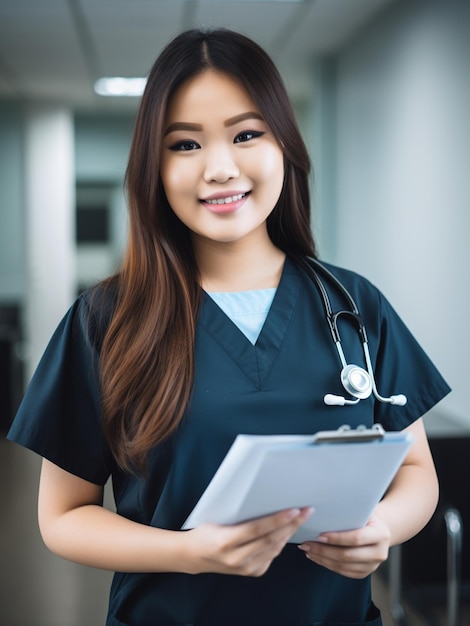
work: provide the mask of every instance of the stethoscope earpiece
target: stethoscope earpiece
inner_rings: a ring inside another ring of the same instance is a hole
[[[404,406],[407,402],[407,398],[405,395],[401,394],[397,394],[390,397],[390,400],[391,404],[394,404],[398,406]]]
[[[344,397],[331,394],[326,394],[324,397],[324,404],[331,406],[340,406],[357,404],[360,400],[359,398],[352,400],[348,400]]]

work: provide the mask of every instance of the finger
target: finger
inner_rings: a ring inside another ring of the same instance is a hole
[[[263,518],[259,520],[230,527],[222,527],[223,533],[233,533],[234,529],[238,532],[230,537],[230,542],[224,542],[223,551],[225,555],[224,560],[228,572],[251,576],[259,576],[267,570],[272,561],[281,551],[291,536],[308,517],[311,513],[311,509],[303,509],[290,512],[284,512],[269,517],[274,519]],[[243,542],[239,541],[242,536],[245,540]]]
[[[317,564],[342,575],[353,578],[361,578],[366,576],[376,570],[378,566],[382,561],[372,557],[364,551],[360,554],[343,551],[338,549],[325,552],[312,550],[306,553],[306,557]]]
[[[241,544],[245,543],[249,543],[266,536],[280,532],[282,535],[285,530],[289,537],[310,517],[313,512],[312,507],[307,507],[300,509],[295,508],[286,510],[267,516],[239,524],[234,526],[239,530],[239,539]]]
[[[388,549],[386,545],[382,544],[378,544],[355,547],[342,547],[311,542],[308,544],[302,544],[299,548],[305,552],[307,558],[318,564],[338,573],[355,578],[365,576],[376,570],[379,565],[387,559],[388,555]]]
[[[323,544],[338,546],[357,546],[375,542],[371,537],[365,538],[361,532],[357,530],[351,530],[353,531],[332,532],[324,533],[316,538],[315,542]]]
[[[212,526],[212,532],[218,536],[219,547],[224,551],[228,551],[239,548],[240,546],[251,543],[259,538],[270,534],[276,530],[281,529],[292,523],[301,515],[301,509],[289,509],[275,514],[240,523],[228,525],[207,524],[205,525],[209,530]]]
[[[304,509],[293,511],[289,514],[277,514],[270,519],[268,524],[265,518],[249,523],[249,535],[245,537],[245,541],[239,544],[239,555],[243,553],[257,555],[264,554],[268,555],[271,554],[271,558],[278,554],[296,531],[308,518],[313,513],[311,508]]]
[[[260,541],[259,545],[263,545],[263,542],[273,543],[277,540],[287,540],[307,518],[311,513],[311,509],[291,509],[250,521],[232,525],[226,525],[206,524],[201,527],[201,532],[208,533],[212,540],[215,551],[223,555],[227,555],[235,551],[239,551],[241,547],[247,546],[247,551],[256,549],[255,543]]]
[[[255,541],[262,541],[266,539],[270,541],[274,541],[278,540],[285,544],[305,521],[309,518],[313,511],[310,507],[305,509],[301,509],[298,514],[286,523],[272,528],[267,532],[259,535]]]
[[[375,520],[371,520],[363,528],[346,531],[336,532],[328,532],[322,534],[315,540],[320,543],[341,546],[358,546],[373,545],[389,540],[389,533],[388,528],[383,525],[376,524]]]

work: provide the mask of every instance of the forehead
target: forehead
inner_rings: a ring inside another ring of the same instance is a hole
[[[228,74],[215,70],[209,69],[190,78],[180,85],[169,100],[166,115],[167,122],[178,121],[196,121],[202,117],[215,118],[228,118],[247,111],[251,111],[261,114],[259,109],[252,99],[248,92],[239,81]]]

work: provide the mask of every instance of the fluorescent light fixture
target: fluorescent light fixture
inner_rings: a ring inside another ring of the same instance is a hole
[[[274,2],[278,1],[287,2],[291,2],[295,3],[295,2],[299,3],[300,2],[304,2],[304,0],[262,0],[265,2],[269,1]],[[250,1],[254,2],[261,1],[259,0],[236,0],[239,2],[245,1],[246,2]],[[192,0],[195,1],[197,0]],[[227,0],[229,1],[231,0]]]
[[[235,0],[235,1],[242,2],[270,2],[299,3],[306,2],[309,0]],[[201,0],[186,0],[189,2],[198,2]],[[221,0],[222,4],[225,1],[229,1],[233,2],[234,0]]]
[[[141,96],[145,88],[147,80],[145,77],[134,77],[130,78],[122,77],[102,77],[95,82],[94,86],[94,90],[98,95],[112,97],[137,97]]]
[[[298,3],[306,1],[307,0],[237,0],[235,1],[242,2],[247,2],[249,1],[254,2],[258,2],[262,1],[267,2],[267,1],[274,2],[278,1],[285,2],[290,2],[294,3],[296,2]],[[200,0],[198,0],[191,0],[189,1],[196,2]],[[226,1],[232,1],[234,0],[224,0]]]

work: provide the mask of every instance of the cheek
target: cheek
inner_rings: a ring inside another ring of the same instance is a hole
[[[265,151],[261,158],[258,158],[253,165],[256,174],[260,181],[266,182],[273,186],[273,192],[275,188],[279,190],[281,189],[284,176],[284,161],[282,152],[276,149],[271,149]]]
[[[191,186],[192,179],[188,168],[181,164],[176,164],[171,162],[162,163],[161,174],[161,178],[164,189],[167,196],[169,198],[174,195],[184,191],[190,184]]]

